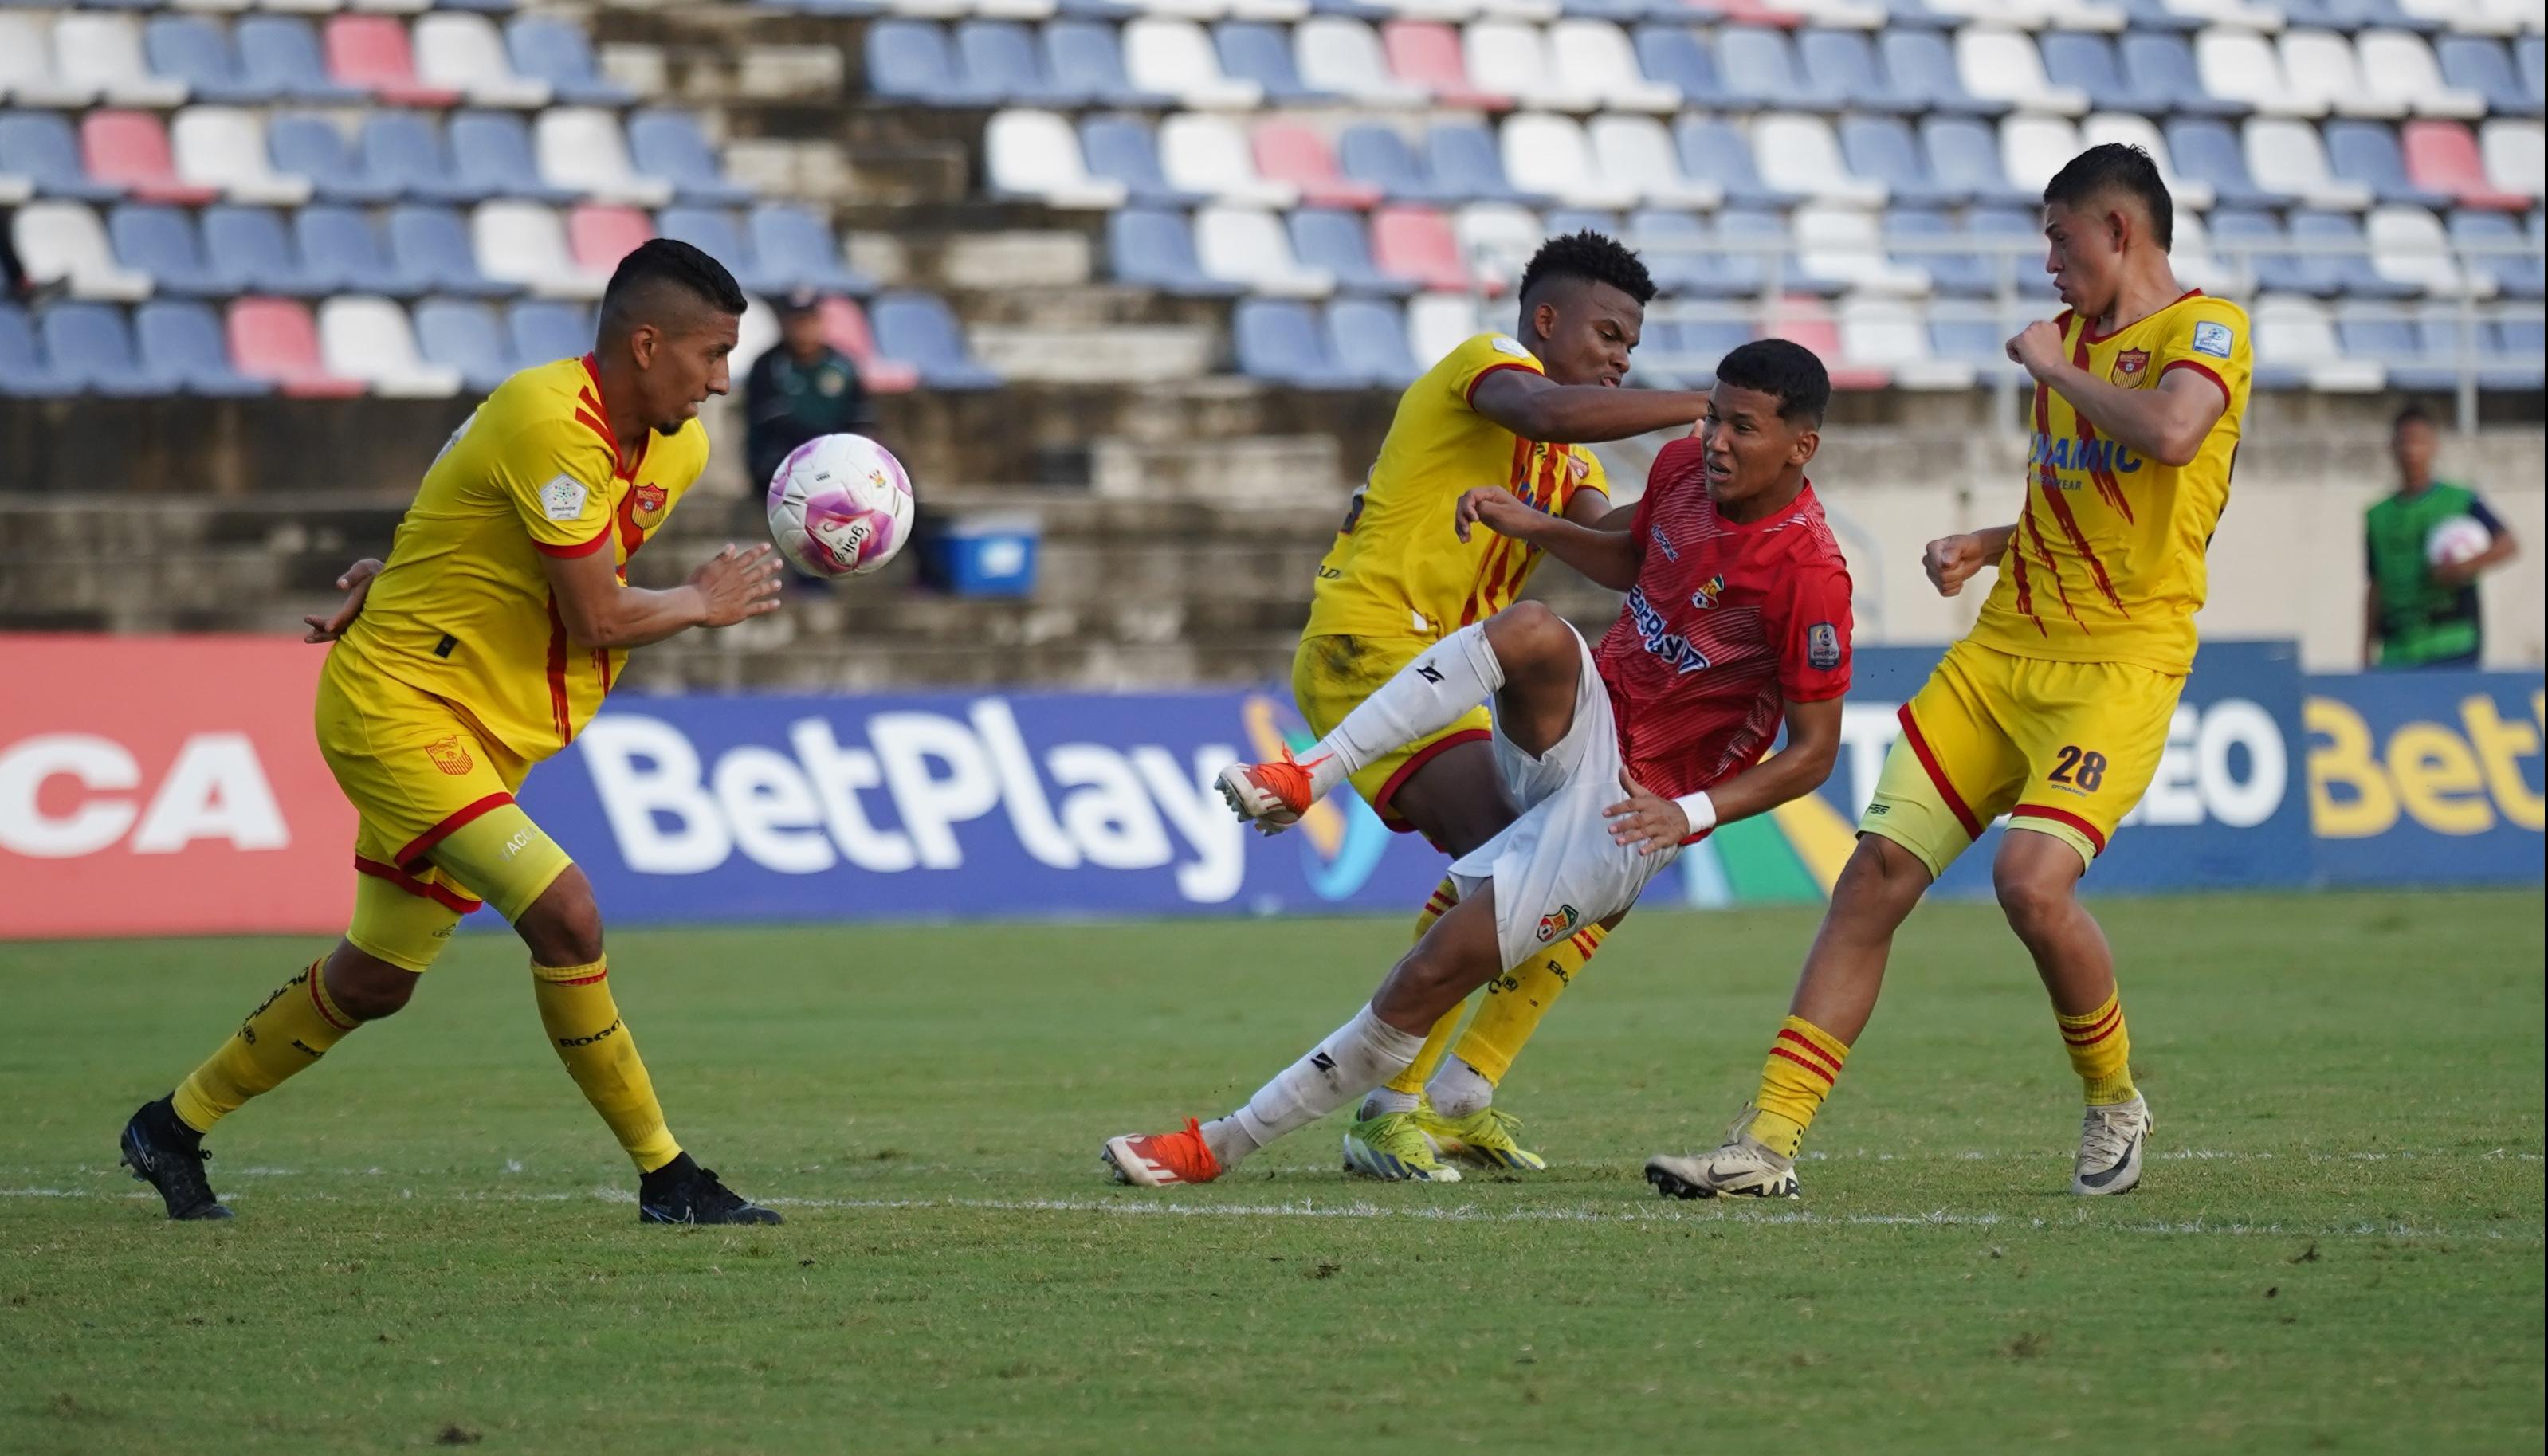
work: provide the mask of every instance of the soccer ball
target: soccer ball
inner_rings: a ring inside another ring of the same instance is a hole
[[[779,552],[800,571],[815,577],[836,578],[872,573],[894,558],[910,537],[915,502],[908,475],[893,455],[872,440],[851,433],[813,438],[790,453],[778,467],[768,489],[767,507],[773,538]]]
[[[2454,565],[2471,560],[2485,552],[2492,544],[2493,537],[2481,521],[2468,514],[2458,514],[2437,521],[2426,536],[2425,551],[2428,563],[2436,567]]]

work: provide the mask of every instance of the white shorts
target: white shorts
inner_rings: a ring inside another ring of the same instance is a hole
[[[1624,797],[1614,715],[1589,647],[1577,633],[1581,669],[1572,721],[1563,738],[1537,758],[1510,741],[1498,719],[1492,743],[1504,784],[1524,812],[1513,824],[1451,865],[1450,872],[1464,898],[1484,882],[1493,884],[1502,968],[1510,971],[1557,940],[1629,909],[1648,881],[1678,858],[1678,845],[1643,856],[1636,847],[1616,845],[1602,811]]]

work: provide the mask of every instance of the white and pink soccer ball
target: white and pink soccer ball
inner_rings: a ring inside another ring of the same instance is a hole
[[[786,456],[771,481],[766,503],[773,539],[779,552],[801,572],[824,579],[869,574],[887,564],[910,539],[914,510],[913,491],[906,471],[891,453],[873,441],[855,434],[834,434],[810,440]]]

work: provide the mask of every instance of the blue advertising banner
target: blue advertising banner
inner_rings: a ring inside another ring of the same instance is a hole
[[[2406,672],[2311,678],[2305,713],[2318,876],[2324,883],[2363,885],[2541,880],[2543,872],[2542,681],[2538,676],[2501,673]]]

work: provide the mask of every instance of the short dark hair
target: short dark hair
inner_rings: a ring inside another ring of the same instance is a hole
[[[623,334],[641,323],[657,320],[635,317],[641,311],[660,307],[670,295],[738,318],[749,308],[747,298],[728,269],[705,251],[677,239],[654,237],[621,258],[602,295],[598,328],[604,336]]]
[[[2088,148],[2067,162],[2047,184],[2042,198],[2046,204],[2076,208],[2109,191],[2123,191],[2141,202],[2150,218],[2152,237],[2163,251],[2172,249],[2173,203],[2152,156],[2140,146],[2112,141]]]
[[[2393,433],[2411,424],[2419,424],[2435,428],[2435,422],[2430,412],[2419,403],[2411,402],[2398,411],[2393,420]]]
[[[1611,285],[1642,306],[1652,301],[1657,289],[1645,265],[1635,252],[1605,234],[1588,229],[1547,239],[1528,262],[1519,281],[1518,299],[1526,304],[1545,284],[1562,278]]]
[[[1782,419],[1817,426],[1823,421],[1832,391],[1826,367],[1812,351],[1787,339],[1770,338],[1744,343],[1725,355],[1716,368],[1716,383],[1766,394],[1779,401],[1778,414]]]

